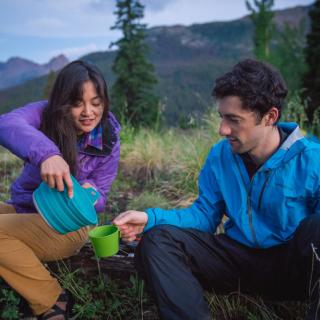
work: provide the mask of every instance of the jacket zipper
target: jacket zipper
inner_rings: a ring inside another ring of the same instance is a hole
[[[251,210],[251,200],[250,196],[254,178],[255,174],[253,177],[250,182],[249,190],[247,187],[241,170],[238,161],[234,155],[234,157],[235,161],[237,165],[239,172],[247,193],[247,211],[249,220],[249,224],[253,240],[257,247],[260,247],[258,242],[257,239],[256,234],[253,227],[252,213]]]
[[[236,157],[234,156],[236,163],[246,190],[247,192],[247,209],[249,221],[249,225],[251,230],[252,236],[255,243],[258,247],[260,247],[258,242],[257,239],[256,234],[253,227],[252,213],[251,210],[251,192],[254,178],[256,174],[257,173],[255,173],[250,181],[250,185],[249,190],[246,186],[244,178],[240,168],[240,166]],[[262,201],[263,194],[267,186],[271,174],[271,170],[267,170],[266,177],[259,196],[258,205],[258,210],[260,210]]]
[[[256,234],[253,225],[252,217],[251,206],[251,201],[250,194],[251,196],[252,182],[250,185],[250,190],[247,194],[247,210],[249,219],[249,223],[251,230],[253,239],[257,247],[260,247],[256,237]]]
[[[271,170],[267,170],[265,182],[264,183],[259,196],[258,205],[258,210],[260,210],[261,209],[262,197],[265,190],[267,186],[268,181],[269,181]]]

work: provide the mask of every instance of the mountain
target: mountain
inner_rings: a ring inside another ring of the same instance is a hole
[[[238,61],[244,58],[253,56],[253,46],[252,42],[253,28],[250,18],[247,16],[241,19],[225,22],[215,22],[185,26],[180,25],[155,27],[147,30],[147,42],[150,48],[149,59],[154,64],[158,82],[156,90],[161,99],[162,107],[166,121],[170,125],[184,125],[192,118],[198,118],[207,110],[212,107],[211,92],[215,79],[222,74]],[[46,84],[46,76],[28,81],[20,86],[0,91],[0,113],[7,111],[18,105],[43,97],[43,91]],[[293,26],[297,26],[301,20],[306,19],[308,28],[308,14],[309,6],[300,6],[275,12],[275,23],[280,30],[286,22]],[[111,51],[92,53],[81,58],[84,60],[88,60],[96,64],[102,71],[110,87],[115,79],[111,67],[116,52]]]
[[[0,89],[3,89],[15,86],[23,83],[27,80],[31,79],[47,74],[51,71],[56,71],[60,69],[68,63],[67,58],[63,55],[59,55],[59,56],[52,58],[48,63],[44,64],[38,64],[26,59],[21,58],[17,57],[10,58],[7,62],[3,63],[0,62]]]

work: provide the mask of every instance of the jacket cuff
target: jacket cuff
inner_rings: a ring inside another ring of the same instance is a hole
[[[47,153],[37,161],[38,162],[34,164],[38,167],[40,167],[40,166],[42,163],[43,162],[49,158],[53,156],[58,155],[62,157],[62,154],[61,153],[56,151],[52,151],[52,152]]]
[[[145,211],[148,217],[148,220],[146,226],[144,228],[143,232],[145,232],[149,230],[150,229],[155,226],[156,222],[156,218],[154,213],[154,209],[150,208],[148,209],[145,210]]]

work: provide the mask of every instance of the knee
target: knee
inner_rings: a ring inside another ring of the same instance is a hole
[[[155,248],[159,247],[165,241],[167,241],[171,239],[173,234],[176,232],[178,228],[170,225],[158,225],[149,230],[145,233],[144,233],[142,238],[139,244],[139,249],[144,252],[148,254],[151,254],[155,252]]]
[[[158,225],[144,233],[135,251],[135,266],[137,270],[139,275],[144,279],[148,278],[148,273],[145,272],[150,266],[155,264],[158,265],[162,261],[167,259],[165,258],[169,253],[172,248],[173,241],[173,237],[174,233],[178,232],[179,228],[169,225]]]
[[[314,214],[307,217],[301,221],[297,230],[297,232],[306,236],[310,237],[314,237],[314,236],[318,238],[320,234],[320,215],[316,214]]]
[[[301,221],[295,233],[294,237],[295,241],[298,246],[298,248],[304,252],[310,253],[311,247],[310,245],[313,244],[317,247],[319,247],[320,243],[320,215],[316,214],[313,214],[306,218]]]
[[[144,233],[136,249],[135,254],[135,262],[136,266],[143,265],[146,261],[155,260],[161,259],[168,248],[166,247],[172,245],[172,237],[173,233],[177,232],[178,228],[170,225],[160,225],[156,226]]]

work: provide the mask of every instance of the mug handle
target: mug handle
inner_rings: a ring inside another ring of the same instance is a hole
[[[118,233],[118,239],[120,242],[121,237],[121,233],[119,227],[117,227]]]

